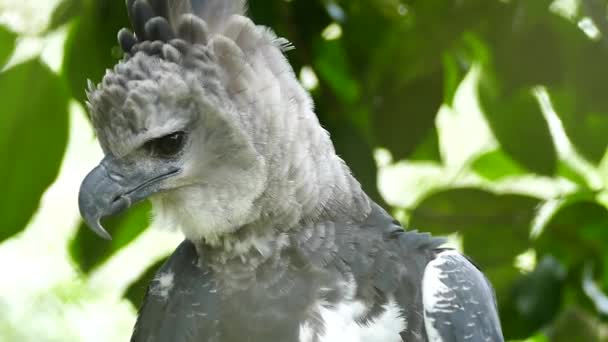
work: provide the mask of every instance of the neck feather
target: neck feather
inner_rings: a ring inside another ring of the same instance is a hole
[[[212,244],[202,242],[199,247],[199,252],[203,253],[221,267],[243,267],[250,271],[259,265],[273,258],[284,248],[289,246],[290,236],[317,223],[325,221],[360,222],[366,218],[371,210],[371,202],[342,159],[337,156],[328,134],[319,124],[316,117],[311,111],[309,120],[301,120],[295,134],[288,138],[286,134],[270,147],[266,144],[268,181],[266,189],[253,205],[261,210],[255,220],[220,238]]]

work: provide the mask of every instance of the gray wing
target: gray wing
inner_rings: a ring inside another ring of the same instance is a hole
[[[184,241],[177,249],[167,262],[162,266],[149,286],[135,326],[131,341],[136,342],[168,341],[181,342],[204,340],[209,341],[217,341],[218,337],[212,334],[218,331],[216,325],[219,320],[218,314],[219,302],[209,270],[198,264],[198,257],[194,245],[188,241]]]
[[[439,253],[435,259],[429,262],[425,269],[422,284],[425,327],[429,342],[485,342],[504,341],[495,303],[494,293],[486,278],[470,261],[458,252],[450,250],[446,250]]]
[[[243,290],[227,291],[226,287],[220,285],[219,275],[199,256],[195,247],[190,241],[184,241],[156,274],[149,286],[137,319],[131,342],[264,342],[268,341],[293,342],[298,341],[299,325],[307,311],[303,310],[311,297],[310,292],[315,290],[313,279],[309,272],[291,272],[273,263],[261,273],[257,273],[254,283],[245,283],[247,288]]]

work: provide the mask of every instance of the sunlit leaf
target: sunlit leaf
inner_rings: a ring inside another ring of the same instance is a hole
[[[111,241],[102,240],[87,227],[85,223],[81,224],[74,238],[70,243],[69,247],[72,258],[83,272],[87,273],[104,262],[135,239],[149,226],[150,220],[150,206],[148,202],[144,202],[115,217],[109,218],[103,221],[104,228],[113,236]]]
[[[533,336],[529,337],[524,340],[520,341],[521,342],[549,342],[548,337],[547,339],[546,335],[541,332],[539,332]]]
[[[444,97],[443,102],[446,104],[452,106],[456,92],[460,84],[464,78],[467,70],[461,66],[459,61],[455,55],[450,53],[444,55],[443,60],[444,73],[445,77],[444,84]]]
[[[502,93],[503,88],[499,80],[495,79],[491,70],[485,69],[479,86],[480,102],[490,126],[504,151],[519,164],[534,172],[545,175],[553,175],[557,167],[557,154],[548,124],[541,110],[540,105],[532,93],[531,89],[523,88],[510,95]]]
[[[573,168],[567,163],[563,161],[559,161],[558,164],[557,175],[565,178],[584,188],[590,188],[587,180],[581,172],[581,171]]]
[[[470,70],[471,66],[475,63],[481,65],[488,65],[490,58],[490,52],[484,41],[478,35],[473,32],[465,32],[461,38],[461,41],[444,54],[443,59],[443,63],[445,79],[444,84],[444,103],[449,106],[453,105],[454,97],[458,88]]]
[[[68,126],[68,94],[61,79],[38,60],[32,60],[0,73],[0,94],[2,94],[2,113],[0,117],[0,179],[2,179],[2,205],[0,205],[0,242],[22,230],[38,207],[41,196],[57,175],[67,142]]]
[[[472,164],[471,166],[473,170],[483,177],[489,180],[498,180],[505,177],[514,176],[520,176],[526,173],[521,167],[500,149],[497,149],[492,151],[485,153],[477,158]]]
[[[606,133],[608,130],[608,102],[604,108],[593,105],[593,102],[589,102],[586,97],[578,97],[575,91],[557,90],[549,90],[551,100],[564,126],[567,135],[574,144],[579,152],[592,162],[597,163],[600,161],[608,149],[608,137]],[[605,108],[606,112],[599,112],[597,111]]]

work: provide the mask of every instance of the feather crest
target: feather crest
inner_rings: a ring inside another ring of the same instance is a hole
[[[211,33],[217,33],[221,31],[228,18],[233,15],[245,15],[246,9],[246,0],[127,0],[126,4],[131,23],[140,41],[147,39],[146,34],[145,26],[148,21],[154,17],[161,17],[165,19],[176,32],[183,16],[189,14],[193,14],[204,21],[207,25]]]

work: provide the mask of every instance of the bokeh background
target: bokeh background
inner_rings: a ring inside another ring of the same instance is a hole
[[[505,336],[512,341],[608,341],[608,90],[608,20],[605,0],[250,0],[250,15],[259,23],[269,26],[297,47],[287,54],[302,84],[313,93],[320,121],[330,132],[339,154],[346,160],[368,193],[408,227],[448,236],[451,245],[469,254],[490,278],[496,289]],[[137,308],[153,271],[181,240],[180,234],[161,227],[151,227],[148,203],[106,223],[115,240],[103,241],[81,226],[76,201],[80,180],[102,157],[83,106],[86,79],[98,82],[105,71],[122,57],[115,39],[118,29],[128,25],[123,0],[0,0],[0,341],[128,341]]]

